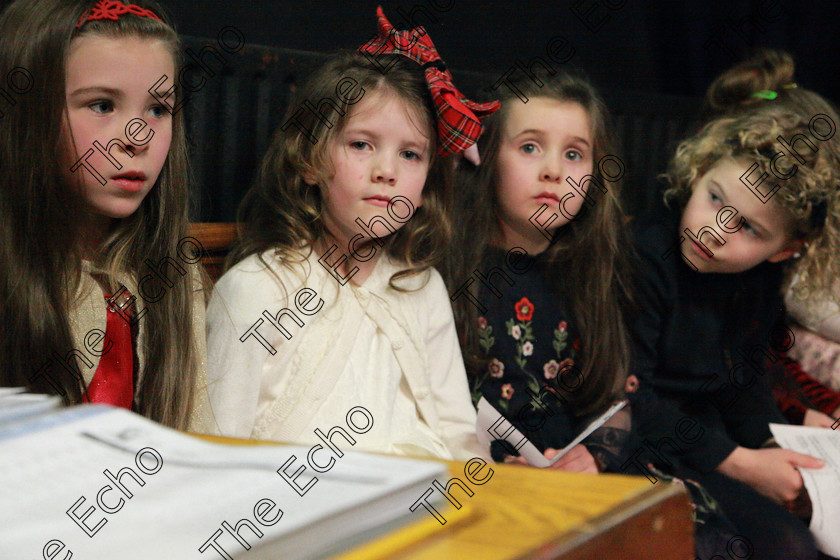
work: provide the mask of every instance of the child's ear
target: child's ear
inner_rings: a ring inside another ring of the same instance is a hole
[[[779,251],[767,259],[770,263],[778,263],[786,260],[793,256],[797,256],[805,247],[805,243],[800,240],[795,240],[789,242]]]

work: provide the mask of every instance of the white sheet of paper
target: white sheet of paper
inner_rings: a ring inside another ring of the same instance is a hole
[[[562,458],[570,450],[581,442],[626,405],[628,401],[620,401],[612,405],[609,409],[587,426],[587,428],[557,454],[552,460],[548,460],[545,456],[488,401],[483,396],[478,403],[476,428],[479,441],[484,448],[489,449],[491,442],[498,439],[506,441],[523,456],[530,465],[542,468],[550,467]]]
[[[531,465],[543,467],[548,466],[548,461],[530,441],[518,430],[506,420],[504,416],[483,397],[478,402],[476,427],[478,439],[483,448],[488,450],[493,440],[505,440],[518,451]]]
[[[840,431],[822,428],[775,424],[770,424],[771,432],[781,447],[823,459],[826,463],[822,469],[800,469],[805,486],[808,491],[813,507],[810,529],[819,548],[825,553],[832,556],[840,556],[840,534],[837,530],[837,521],[840,517]]]

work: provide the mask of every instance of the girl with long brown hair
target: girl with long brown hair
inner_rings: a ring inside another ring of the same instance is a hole
[[[103,402],[133,409],[152,419],[180,429],[209,430],[204,364],[203,311],[197,245],[187,238],[187,161],[182,114],[173,114],[149,90],[163,76],[178,76],[179,41],[170,21],[156,2],[141,0],[136,4],[82,0],[19,0],[0,15],[0,68],[16,72],[17,94],[0,124],[0,263],[0,384],[62,395],[67,403]]]
[[[568,73],[551,78],[541,76],[541,83],[524,79],[502,89],[502,109],[487,119],[487,131],[478,144],[482,162],[476,170],[463,161],[455,218],[456,239],[449,251],[445,273],[454,309],[475,403],[483,396],[550,457],[572,440],[591,417],[622,395],[628,362],[628,332],[623,318],[628,304],[627,249],[618,192],[625,166],[612,150],[607,111],[596,91],[586,80]],[[616,451],[620,445],[602,445],[608,432],[624,441],[629,423],[625,412],[614,423],[572,450],[555,465],[561,469],[593,472],[597,469],[618,468]],[[498,447],[495,458],[514,452]]]

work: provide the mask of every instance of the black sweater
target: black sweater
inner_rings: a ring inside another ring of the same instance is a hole
[[[677,246],[680,213],[663,207],[656,215],[640,221],[636,229],[638,309],[633,328],[634,356],[630,372],[639,378],[639,390],[631,396],[638,435],[649,442],[647,460],[664,467],[685,465],[706,472],[714,470],[738,445],[755,449],[771,438],[768,422],[786,423],[772,400],[771,383],[764,371],[764,364],[779,331],[773,329],[782,309],[780,291],[782,266],[765,262],[750,270],[736,274],[702,274],[693,271],[681,258]]]

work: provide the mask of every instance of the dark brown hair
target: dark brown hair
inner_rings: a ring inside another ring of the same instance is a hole
[[[629,302],[628,255],[630,249],[619,199],[620,179],[610,182],[599,168],[598,163],[605,155],[615,156],[609,125],[608,110],[591,84],[583,78],[569,74],[560,74],[554,78],[541,77],[546,83],[542,87],[528,79],[514,84],[525,98],[546,98],[579,104],[589,116],[593,141],[593,176],[608,189],[591,208],[583,207],[574,220],[556,231],[551,245],[541,256],[548,264],[549,273],[556,285],[559,279],[570,289],[561,295],[570,303],[572,315],[580,330],[582,338],[581,370],[586,382],[572,396],[577,412],[586,413],[602,407],[621,390],[628,370],[629,342],[625,316]],[[503,130],[511,105],[522,102],[507,86],[502,93],[502,108],[485,120],[486,131],[479,141],[481,164],[475,171],[466,163],[461,164],[453,223],[458,224],[444,269],[444,277],[451,292],[459,288],[478,268],[492,240],[499,237],[499,203],[496,196],[497,158]],[[465,297],[459,297],[452,304],[469,376],[482,375],[489,363],[481,358],[476,307]],[[470,288],[477,289],[477,281]]]
[[[32,90],[19,96],[0,124],[0,222],[0,263],[0,385],[21,385],[40,392],[65,394],[67,402],[78,402],[86,391],[77,360],[71,355],[68,360],[78,375],[54,364],[37,376],[33,375],[52,355],[66,356],[75,347],[69,320],[82,276],[81,217],[87,212],[81,186],[62,169],[71,140],[60,132],[66,115],[65,72],[71,42],[79,36],[140,37],[164,41],[179,68],[179,40],[170,19],[157,1],[137,0],[133,3],[156,13],[163,21],[123,13],[118,21],[106,20],[86,22],[77,30],[76,23],[95,3],[90,0],[17,0],[0,15],[0,67],[4,72],[17,67],[27,69],[33,77]],[[171,147],[158,180],[135,213],[115,224],[93,258],[95,267],[105,271],[104,288],[117,291],[117,274],[129,274],[136,278],[148,271],[144,259],[157,263],[176,254],[179,241],[188,235],[188,165],[182,113],[174,114]],[[145,345],[137,350],[145,359],[135,397],[140,413],[166,425],[185,429],[194,393],[192,374],[200,367],[192,327],[193,284],[185,279],[167,290],[164,301],[149,305],[142,321]]]

